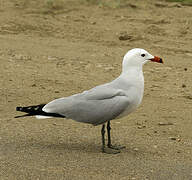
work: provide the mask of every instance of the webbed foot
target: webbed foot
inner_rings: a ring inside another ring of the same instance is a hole
[[[116,145],[111,145],[113,144],[109,145],[108,144],[108,148],[115,149],[116,150],[120,150],[126,148],[126,146]]]
[[[114,149],[108,147],[104,147],[106,148],[102,149],[102,152],[108,154],[116,154],[120,153],[120,150]]]

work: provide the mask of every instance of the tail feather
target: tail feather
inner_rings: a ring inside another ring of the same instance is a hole
[[[15,118],[23,117],[28,116],[39,116],[37,115],[43,116],[56,117],[60,117],[64,118],[65,116],[55,113],[47,113],[42,110],[42,109],[45,105],[46,104],[42,104],[33,106],[21,107],[16,107],[16,111],[19,111],[27,113],[27,114],[20,116],[16,116]]]

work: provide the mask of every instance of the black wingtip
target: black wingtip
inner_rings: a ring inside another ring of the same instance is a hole
[[[65,116],[55,113],[47,113],[42,110],[42,109],[45,105],[46,104],[41,104],[39,105],[32,106],[20,107],[16,107],[16,111],[19,111],[27,113],[27,114],[20,116],[16,116],[15,118],[23,117],[27,116],[31,116],[40,115],[47,116],[56,117],[65,118]]]
[[[22,107],[16,107],[16,111],[21,111]]]

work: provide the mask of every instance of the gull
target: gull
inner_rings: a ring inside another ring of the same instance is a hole
[[[125,146],[118,146],[112,145],[111,140],[111,136],[110,132],[111,130],[110,121],[116,119],[126,116],[137,109],[137,108],[141,103],[143,97],[144,89],[144,78],[142,69],[144,64],[150,61],[154,62],[163,63],[163,61],[160,57],[152,55],[145,50],[139,48],[135,48],[128,51],[125,55],[123,59],[122,66],[122,70],[121,74],[117,78],[110,82],[105,84],[99,85],[89,90],[76,94],[66,97],[56,99],[46,104],[42,104],[34,106],[21,107],[17,107],[15,110],[28,113],[22,116],[18,116],[16,117],[31,116],[35,116],[39,119],[56,117],[72,119],[78,122],[87,123],[94,125],[102,125],[101,131],[102,139],[102,153],[108,153],[115,154],[120,152],[120,149],[125,148]],[[105,129],[107,123],[107,132],[108,142],[106,146],[105,139]]]

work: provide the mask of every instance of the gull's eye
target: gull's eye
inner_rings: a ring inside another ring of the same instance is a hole
[[[145,54],[141,54],[142,57],[145,57]]]

